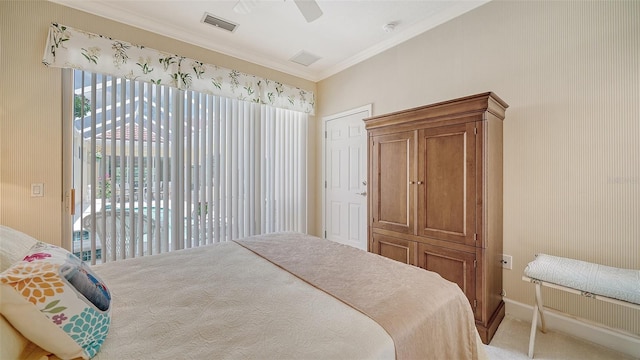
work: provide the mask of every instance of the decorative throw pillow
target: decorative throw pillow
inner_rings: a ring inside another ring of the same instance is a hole
[[[82,357],[88,359],[94,356],[99,350],[107,335],[110,323],[110,293],[106,286],[93,272],[90,268],[77,257],[66,250],[46,243],[37,242],[22,261],[16,263],[0,275],[0,289],[2,293],[0,300],[0,312],[22,334],[37,345],[63,359]]]

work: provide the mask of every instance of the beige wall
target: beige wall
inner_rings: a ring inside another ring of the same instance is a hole
[[[539,252],[571,257],[613,266],[640,269],[640,2],[512,2],[494,1],[319,83],[319,117],[373,102],[374,115],[492,90],[509,104],[504,125],[504,252],[513,255],[513,270],[504,270],[504,286],[507,298],[526,304],[533,304],[533,287],[521,280],[524,267]],[[640,334],[640,312],[599,304],[577,296],[545,291],[546,300],[552,307]]]
[[[164,37],[45,1],[2,1],[0,3],[0,147],[0,224],[13,227],[37,238],[55,244],[61,245],[62,181],[61,69],[44,67],[42,60],[49,24],[55,22],[92,32],[211,63],[268,78],[316,92],[315,83]],[[316,144],[314,135],[309,136],[310,151],[309,176],[311,189],[317,186]],[[315,197],[309,196],[309,231],[319,235],[319,225],[314,222],[317,205]],[[30,198],[30,187],[31,183],[45,183],[45,196],[40,198]]]

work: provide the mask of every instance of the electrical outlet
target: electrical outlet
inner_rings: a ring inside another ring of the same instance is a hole
[[[502,257],[501,264],[503,268],[508,269],[512,269],[512,256],[503,254]]]

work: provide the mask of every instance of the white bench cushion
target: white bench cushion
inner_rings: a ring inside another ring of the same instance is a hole
[[[606,266],[578,260],[543,254],[538,254],[534,261],[530,262],[524,270],[525,275],[531,278],[595,294],[633,303],[640,304],[640,270],[624,269]]]

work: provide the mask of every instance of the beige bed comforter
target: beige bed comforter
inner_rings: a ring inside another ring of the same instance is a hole
[[[95,270],[110,288],[112,295],[112,325],[102,348],[95,359],[394,359],[394,347],[391,338],[378,324],[329,295],[316,289],[234,242],[215,245],[95,266]]]
[[[298,234],[274,234],[255,237],[238,243],[232,242],[96,266],[95,270],[109,286],[112,294],[112,325],[104,345],[95,359],[179,359],[391,359],[395,358],[474,359],[486,356],[474,326],[469,306],[461,292],[437,275],[331,242]],[[414,309],[416,298],[425,305]],[[416,281],[414,275],[428,280]]]
[[[394,340],[397,359],[477,359],[483,355],[473,316],[467,299],[456,284],[445,280],[439,274],[403,264],[349,247],[313,237],[299,235],[293,243],[287,234],[275,234],[237,242],[318,288],[330,294],[372,318],[384,328]]]

